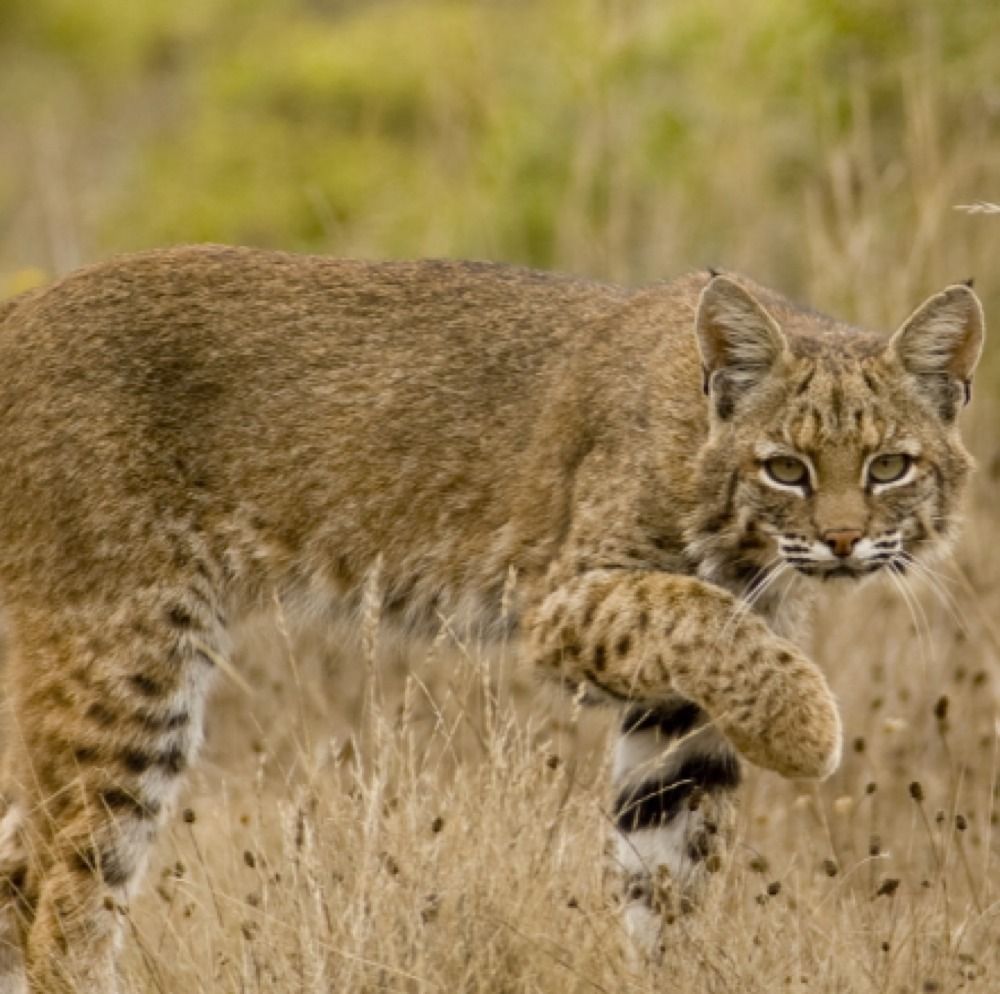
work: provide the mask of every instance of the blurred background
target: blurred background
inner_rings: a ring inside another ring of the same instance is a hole
[[[659,279],[708,263],[740,269],[822,306],[878,323],[898,321],[920,293],[975,272],[989,297],[988,246],[1000,223],[956,212],[953,205],[1000,197],[996,173],[1000,155],[1000,11],[979,0],[714,0],[145,0],[0,0],[0,91],[4,94],[0,155],[0,265],[7,292],[116,252],[169,243],[212,240],[357,256],[454,256],[497,259],[627,281]]]
[[[607,830],[603,743],[612,720],[540,701],[535,685],[484,664],[481,647],[438,642],[418,648],[369,634],[361,645],[321,632],[293,641],[281,625],[250,627],[240,664],[254,693],[225,684],[188,801],[194,819],[172,826],[126,944],[131,990],[737,991],[919,992],[998,989],[1000,595],[998,409],[1000,194],[1000,7],[985,0],[163,0],[0,0],[0,297],[46,282],[81,264],[143,247],[208,240],[361,257],[451,256],[501,260],[627,282],[655,281],[707,264],[739,270],[819,309],[889,332],[930,292],[973,276],[994,332],[963,429],[980,463],[965,536],[954,560],[910,590],[872,584],[860,595],[834,597],[817,619],[811,647],[843,701],[847,747],[843,769],[819,789],[751,774],[726,912],[704,933],[688,929],[668,965],[674,988],[633,973],[617,952],[618,920],[600,867]]]

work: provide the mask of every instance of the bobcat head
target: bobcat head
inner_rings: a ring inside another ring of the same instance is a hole
[[[957,414],[970,397],[971,378],[982,349],[984,322],[979,300],[967,285],[953,285],[928,300],[887,340],[792,309],[778,299],[768,309],[746,288],[727,276],[715,276],[701,294],[695,325],[709,409],[709,437],[699,454],[698,475],[703,507],[688,526],[689,551],[711,571],[789,567],[815,578],[860,577],[888,567],[898,572],[946,548],[954,533],[959,500],[972,463],[958,436]]]

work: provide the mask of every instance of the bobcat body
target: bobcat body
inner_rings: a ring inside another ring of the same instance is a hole
[[[901,568],[948,545],[969,463],[955,425],[983,340],[982,310],[970,288],[954,285],[921,307],[889,342],[800,309],[742,278],[696,274],[638,291],[488,264],[345,262],[216,246],[150,252],[97,266],[0,306],[0,588],[11,634],[5,677],[9,722],[0,849],[0,992],[113,989],[117,905],[137,885],[146,851],[198,747],[206,689],[228,651],[227,630],[243,610],[262,599],[324,596],[349,611],[375,577],[386,615],[411,628],[435,628],[442,616],[485,637],[513,628],[540,670],[623,709],[614,763],[616,836],[630,929],[654,946],[659,927],[695,899],[725,855],[742,755],[787,776],[825,777],[839,761],[840,720],[823,676],[790,640],[814,579]],[[509,576],[516,576],[513,611],[500,610]]]

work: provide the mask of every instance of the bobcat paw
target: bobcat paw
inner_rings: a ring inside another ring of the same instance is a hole
[[[821,671],[793,645],[775,638],[754,669],[749,672],[737,700],[729,703],[729,709],[716,711],[715,723],[749,761],[789,778],[826,779],[837,769],[841,759],[842,729],[837,705]]]

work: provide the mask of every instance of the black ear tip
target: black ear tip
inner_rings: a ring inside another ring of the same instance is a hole
[[[712,266],[708,266],[707,270],[711,278],[716,278],[722,274],[720,270]]]
[[[974,277],[970,277],[962,281],[961,281],[963,285],[971,289],[974,287]]]

